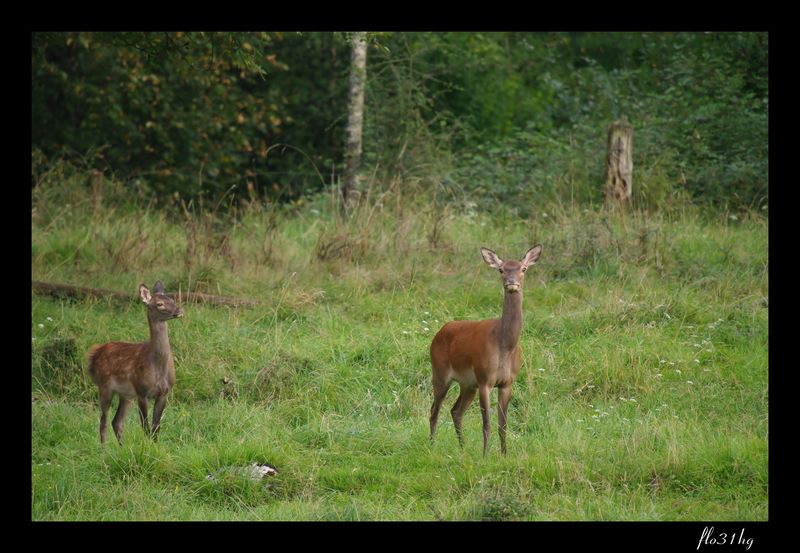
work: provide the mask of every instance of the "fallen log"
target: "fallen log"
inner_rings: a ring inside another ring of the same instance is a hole
[[[41,295],[46,295],[56,297],[72,297],[76,298],[91,297],[104,298],[108,297],[120,301],[140,300],[138,294],[121,292],[113,290],[98,288],[84,287],[58,283],[51,283],[32,280],[32,290]],[[196,292],[185,292],[180,294],[167,294],[176,299],[181,303],[186,302],[207,303],[217,305],[225,305],[235,307],[259,305],[257,300],[246,298],[239,298],[207,294]]]

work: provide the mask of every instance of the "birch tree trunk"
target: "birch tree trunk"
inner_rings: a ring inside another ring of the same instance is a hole
[[[349,210],[357,196],[358,186],[357,174],[360,167],[362,148],[363,111],[366,74],[366,32],[354,32],[352,38],[351,66],[349,94],[348,119],[346,133],[344,181],[342,193],[345,209]]]
[[[610,124],[608,134],[605,191],[605,206],[610,207],[628,206],[631,200],[632,192],[632,172],[633,168],[632,157],[632,140],[633,130],[626,117],[622,117],[621,119]]]

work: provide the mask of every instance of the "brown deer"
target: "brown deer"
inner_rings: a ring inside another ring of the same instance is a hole
[[[499,270],[504,290],[504,304],[501,318],[478,321],[451,321],[444,325],[433,339],[430,350],[432,368],[433,398],[430,419],[430,439],[433,440],[441,404],[452,382],[457,381],[460,387],[460,394],[451,411],[459,443],[463,445],[461,426],[463,415],[478,391],[483,423],[483,455],[487,454],[490,427],[489,420],[489,396],[492,388],[498,387],[498,405],[499,431],[502,453],[506,454],[506,431],[507,409],[511,396],[511,387],[519,372],[521,363],[521,354],[519,344],[522,326],[522,287],[525,271],[538,260],[542,249],[541,245],[536,245],[527,252],[521,261],[503,261],[491,250],[481,247],[481,253],[485,262],[491,267]]]
[[[105,444],[107,423],[107,414],[114,394],[119,395],[119,405],[112,422],[113,431],[121,445],[124,422],[131,400],[137,398],[140,420],[146,434],[151,434],[148,422],[148,398],[155,398],[152,433],[153,439],[157,440],[161,417],[166,404],[167,394],[175,383],[175,366],[169,342],[167,320],[183,316],[183,311],[164,292],[164,286],[160,280],[155,283],[152,294],[144,284],[139,285],[139,295],[147,307],[147,315],[150,331],[150,341],[141,343],[113,342],[93,346],[88,353],[89,373],[99,389],[101,413],[100,424],[100,441]]]

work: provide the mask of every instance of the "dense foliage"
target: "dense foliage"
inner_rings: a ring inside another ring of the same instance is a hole
[[[634,194],[638,205],[651,208],[686,199],[731,207],[762,207],[768,198],[768,36],[764,33],[377,33],[370,35],[363,171],[364,180],[388,184],[393,177],[413,178],[464,202],[505,201],[526,212],[543,200],[591,202],[600,198],[607,124],[624,115],[634,126]],[[342,169],[349,49],[345,33],[35,33],[32,38],[32,134],[35,159],[48,161],[66,156],[150,189],[194,197],[202,192],[218,200],[227,190],[291,199],[336,182]]]

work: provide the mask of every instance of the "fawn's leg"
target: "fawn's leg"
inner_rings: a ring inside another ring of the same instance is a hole
[[[120,396],[118,409],[112,421],[112,426],[119,443],[122,444],[122,437],[125,417],[130,406],[130,400],[121,396]]]
[[[140,419],[141,423],[146,435],[150,435],[150,430],[148,420],[148,401],[146,397],[140,396],[138,398],[138,404]]]
[[[113,394],[110,390],[101,387],[99,390],[99,396],[101,412],[99,431],[101,444],[105,443],[106,438],[107,420],[107,414],[112,400]]]
[[[157,441],[157,437],[160,426],[160,422],[163,411],[166,405],[167,399],[167,394],[165,393],[158,397],[155,404],[153,415],[153,437],[154,441]]]

